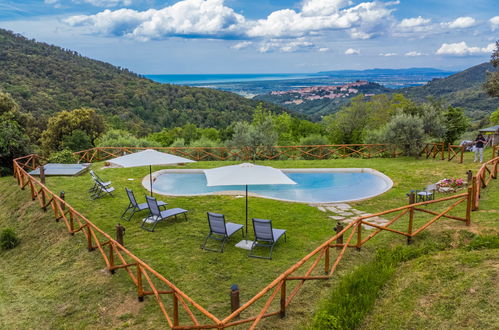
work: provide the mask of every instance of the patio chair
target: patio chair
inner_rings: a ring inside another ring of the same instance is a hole
[[[146,195],[146,199],[150,212],[149,216],[142,221],[141,229],[142,228],[148,231],[153,232],[158,222],[173,216],[176,218],[180,214],[184,214],[185,219],[187,220],[187,210],[180,208],[164,209],[166,210],[161,211],[157,200],[153,197]]]
[[[422,190],[411,190],[411,192],[409,193],[414,193],[415,197],[415,203],[428,201],[436,199],[435,198],[436,185],[435,184],[431,184],[426,187]],[[411,194],[406,194],[408,196]]]
[[[91,196],[92,199],[95,199],[103,197],[106,195],[111,195],[109,196],[114,197],[112,193],[116,189],[109,184],[111,183],[107,184],[102,182],[97,179],[94,179],[95,185],[95,189],[92,191]]]
[[[134,195],[133,191],[127,188],[125,188],[129,201],[129,203],[127,209],[122,213],[121,218],[128,221],[132,218],[135,213],[144,210],[149,209],[147,202],[139,204],[137,202]],[[167,203],[166,203],[162,201],[157,201],[158,206],[166,208]],[[131,213],[128,217],[124,217],[127,213]]]
[[[218,252],[223,252],[226,241],[237,231],[241,230],[243,236],[244,238],[244,232],[242,231],[243,225],[229,222],[225,222],[225,218],[223,214],[219,214],[210,212],[207,212],[208,220],[210,231],[205,240],[201,248],[209,251]],[[206,243],[210,238],[215,240],[222,241],[221,249],[219,250],[210,249],[206,247]]]
[[[94,193],[98,191],[100,186],[97,182],[101,182],[102,184],[103,185],[107,187],[111,185],[111,181],[106,181],[108,182],[103,181],[93,170],[90,170],[89,173],[94,183],[94,185],[88,190],[90,193]]]
[[[251,249],[248,254],[249,257],[261,258],[266,259],[272,259],[272,255],[273,249],[278,240],[284,235],[285,242],[287,239],[286,234],[286,230],[282,229],[273,229],[271,220],[252,218],[253,224],[255,239],[252,245]],[[268,257],[264,256],[260,256],[253,254],[253,250],[257,247],[269,247],[270,249]]]

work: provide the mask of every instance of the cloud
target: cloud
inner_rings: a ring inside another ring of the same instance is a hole
[[[318,51],[321,52],[325,52],[329,51],[329,48],[325,47],[321,47],[323,48],[319,48]]]
[[[405,56],[416,57],[416,56],[420,56],[424,55],[423,53],[415,51],[411,51],[406,53],[405,52]]]
[[[345,51],[346,56],[347,55],[358,55],[360,54],[360,50],[358,49],[350,48]]]
[[[132,5],[133,0],[79,0],[81,1],[76,0],[72,0],[73,3],[81,3],[81,2],[90,4],[94,6],[103,7],[109,7],[124,6],[128,6]],[[54,7],[60,7],[61,5],[61,0],[44,0],[45,5],[46,4],[51,4],[56,6]]]
[[[398,25],[399,28],[406,29],[411,29],[417,27],[418,27],[429,24],[431,21],[431,19],[426,19],[421,16],[419,16],[415,18],[406,18],[401,21]]]
[[[396,53],[380,53],[379,56],[383,56],[388,57],[395,56],[399,55]]]
[[[443,23],[441,25],[448,28],[455,29],[459,29],[471,27],[475,25],[476,25],[476,21],[474,18],[470,17],[459,17],[454,20],[454,21]]]
[[[302,7],[302,12],[304,16],[317,16],[330,15],[338,12],[340,9],[350,5],[352,5],[352,1],[346,0],[304,0]]]
[[[246,48],[253,44],[253,42],[249,41],[242,41],[237,43],[230,47],[233,49],[239,50],[242,49]]]
[[[307,41],[303,38],[300,38],[294,41],[285,41],[278,39],[274,39],[267,41],[262,42],[258,50],[263,53],[271,52],[274,51],[278,51],[288,53],[296,52],[311,49],[316,47],[312,42]]]
[[[467,43],[463,41],[459,43],[453,43],[449,44],[445,43],[441,45],[441,46],[436,52],[437,55],[447,55],[462,56],[477,55],[491,53],[495,48],[495,44],[493,43],[488,44],[487,46],[482,48],[478,47],[471,47],[466,44]]]
[[[70,17],[64,21],[71,26],[89,26],[96,33],[114,36],[125,36],[140,40],[160,39],[175,36],[206,38],[223,38],[241,35],[245,24],[245,19],[242,15],[235,13],[233,9],[224,6],[224,0],[184,0],[159,10],[151,9],[144,11],[138,11],[130,9],[120,9],[112,11],[108,9],[94,15],[82,15]]]
[[[492,17],[489,21],[491,25],[493,31],[494,31],[499,28],[499,16],[494,16],[496,17]]]

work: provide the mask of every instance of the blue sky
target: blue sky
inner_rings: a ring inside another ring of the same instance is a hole
[[[140,74],[227,73],[291,73],[346,69],[428,67],[447,69],[462,69],[489,60],[495,41],[499,39],[499,7],[496,0],[402,0],[396,1],[344,0],[163,0],[0,0],[0,28],[8,29],[34,39],[77,51],[82,55],[131,69]]]

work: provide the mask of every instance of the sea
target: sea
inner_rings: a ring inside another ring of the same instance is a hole
[[[258,95],[267,94],[273,91],[284,91],[299,88],[314,86],[322,86],[339,85],[360,80],[365,80],[378,83],[388,88],[396,89],[423,85],[433,79],[437,79],[445,77],[454,72],[437,72],[431,71],[429,72],[408,73],[402,74],[370,73],[349,75],[344,73],[334,74],[312,73],[291,73],[269,74],[159,74],[145,75],[145,77],[157,82],[167,84],[188,85],[186,86],[209,88],[232,92],[248,98],[252,98]]]

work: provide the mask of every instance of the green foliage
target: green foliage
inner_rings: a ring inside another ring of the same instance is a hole
[[[92,143],[105,131],[104,116],[97,114],[94,109],[86,108],[82,108],[71,111],[63,111],[58,113],[49,119],[47,129],[42,133],[41,142],[42,148],[48,152],[62,150],[64,147],[64,140],[68,139],[71,143],[75,142],[79,143],[83,143],[84,141],[76,139],[85,139],[81,135],[71,138],[65,138],[68,136],[72,136],[74,131],[78,130],[84,132],[89,138]]]
[[[64,149],[64,150],[52,153],[48,159],[48,162],[51,163],[72,164],[76,164],[78,160],[77,156],[73,154],[73,151],[66,149]]]
[[[158,142],[152,141],[146,138],[137,138],[127,131],[113,129],[108,131],[95,141],[96,147],[158,147],[162,145]]]
[[[175,139],[170,146],[171,147],[177,148],[186,147],[186,144],[184,139],[182,138],[177,138],[179,139]]]
[[[188,145],[191,147],[203,147],[207,148],[214,147],[220,147],[220,143],[218,141],[209,139],[209,138],[203,136],[197,140],[193,141]]]
[[[89,149],[93,147],[90,137],[83,131],[79,129],[76,129],[69,135],[64,136],[62,142],[62,148],[67,149],[74,151],[74,152]]]
[[[0,247],[2,250],[6,250],[11,249],[18,245],[20,241],[16,234],[14,230],[10,228],[6,228],[5,230],[4,228],[0,234]]]
[[[81,56],[75,52],[27,39],[22,36],[0,29],[0,88],[10,93],[26,112],[34,114],[41,129],[45,130],[46,118],[64,110],[88,107],[96,109],[105,116],[111,127],[127,130],[137,135],[143,136],[166,127],[180,126],[189,123],[205,127],[226,127],[236,121],[251,120],[254,109],[259,102],[231,93],[215,90],[157,83],[133,73],[128,70]],[[276,113],[284,112],[283,108],[273,104],[264,104],[265,107]]]
[[[446,129],[444,136],[444,142],[447,144],[453,144],[466,130],[469,124],[469,120],[465,115],[463,109],[459,108],[454,108],[449,106],[447,110],[444,114],[445,119],[444,120],[445,129]]]
[[[484,86],[489,96],[494,97],[499,97],[499,71],[495,71],[495,72],[488,73],[487,78],[487,79]],[[495,68],[499,68],[499,41],[496,41],[496,48],[491,56],[491,63]]]
[[[425,135],[424,136],[423,120],[420,118],[404,114],[400,114],[392,118],[392,119],[386,126],[384,130],[383,137],[384,142],[394,144],[401,148],[407,156],[416,156],[421,149]]]
[[[299,145],[324,145],[328,144],[328,142],[327,138],[321,135],[315,134],[313,134],[306,137],[304,137],[299,141]]]
[[[497,108],[490,116],[489,120],[491,124],[495,125],[499,124],[499,108]]]
[[[466,247],[467,250],[472,251],[470,250],[491,249],[499,249],[499,235],[484,235],[482,236],[478,236],[474,237],[471,241]]]
[[[19,107],[15,101],[8,94],[0,92],[0,171],[1,175],[9,173],[12,166],[12,159],[29,154],[31,148],[31,144],[22,121],[23,117],[19,111]]]

